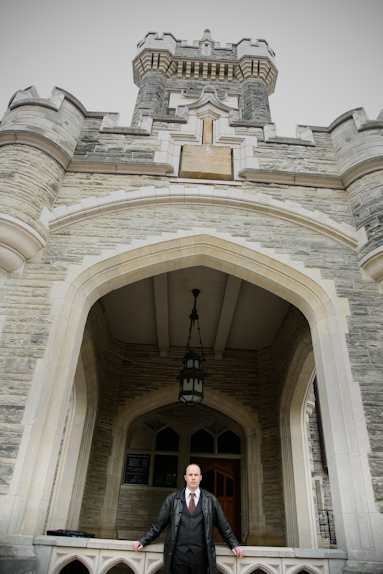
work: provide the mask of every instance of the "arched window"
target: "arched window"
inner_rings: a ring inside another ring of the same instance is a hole
[[[167,427],[161,431],[157,434],[156,441],[156,450],[174,452],[178,452],[179,448],[179,437],[178,433],[174,431],[171,427]]]
[[[224,433],[218,437],[218,453],[227,454],[241,454],[241,442],[239,437],[234,433],[229,430]]]
[[[214,438],[209,432],[204,429],[202,429],[194,433],[191,437],[191,446],[190,451],[196,453],[214,453]]]

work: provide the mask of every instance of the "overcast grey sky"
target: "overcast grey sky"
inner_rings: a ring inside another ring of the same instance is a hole
[[[186,2],[182,0],[43,0],[0,0],[0,57],[1,61],[0,118],[4,113],[11,97],[18,90],[34,84],[41,97],[47,97],[54,85],[72,93],[90,111],[121,112],[120,125],[129,125],[138,89],[133,85],[132,64],[137,44],[148,31],[171,32],[178,39],[193,40],[202,38],[204,28],[210,28],[213,39],[224,44],[228,42],[238,43],[243,37],[265,39],[276,53],[276,62],[279,73],[275,92],[270,99],[272,118],[277,125],[278,135],[295,136],[295,124],[327,126],[341,114],[355,107],[364,107],[370,119],[375,119],[383,106],[383,0],[195,0]]]

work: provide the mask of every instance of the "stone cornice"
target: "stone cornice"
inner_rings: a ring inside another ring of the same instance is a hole
[[[344,189],[343,181],[339,175],[335,174],[329,174],[301,173],[285,171],[254,169],[244,169],[238,174],[242,177],[250,181],[261,183],[296,185],[314,187],[320,187],[340,189]]]
[[[58,108],[56,104],[49,100],[44,98],[36,97],[32,97],[30,98],[26,98],[21,100],[17,100],[13,102],[9,105],[9,109],[12,110],[19,107],[26,106],[35,106],[44,107],[52,110],[57,112]]]
[[[71,158],[71,156],[64,151],[61,147],[51,140],[37,133],[31,131],[23,130],[9,129],[0,131],[0,146],[16,144],[28,145],[44,152],[54,159],[66,170]]]
[[[363,161],[353,166],[341,175],[343,182],[345,187],[347,187],[357,180],[361,178],[366,175],[370,174],[374,172],[383,170],[383,156],[379,156],[377,157],[371,158]]]
[[[110,174],[108,173],[121,174],[150,175],[157,175],[162,176],[171,174],[174,170],[173,166],[167,163],[141,162],[136,161],[128,162],[112,162],[100,161],[102,162],[91,161],[86,158],[83,159],[77,156],[75,156],[67,167],[67,172],[101,173]]]
[[[297,203],[289,201],[280,201],[273,199],[269,194],[245,192],[237,188],[225,189],[209,185],[200,185],[193,188],[175,184],[167,188],[157,188],[153,186],[146,186],[134,191],[117,191],[102,197],[89,197],[74,205],[63,205],[54,209],[52,213],[45,215],[51,232],[58,230],[83,220],[124,209],[168,204],[217,205],[245,209],[274,216],[314,230],[340,242],[354,250],[357,248],[357,237],[354,228],[345,223],[340,223],[332,219],[323,212],[307,210]]]

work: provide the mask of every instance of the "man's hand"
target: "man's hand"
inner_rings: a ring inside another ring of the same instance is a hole
[[[243,557],[243,548],[239,546],[233,549],[232,550],[232,551],[236,557],[241,558]]]
[[[142,550],[143,548],[143,547],[140,543],[139,541],[134,541],[133,544],[134,549],[136,552]]]

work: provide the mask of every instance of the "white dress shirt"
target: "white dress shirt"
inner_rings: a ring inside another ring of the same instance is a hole
[[[191,500],[191,495],[192,493],[186,486],[185,491],[185,498],[188,509],[189,509],[190,502]],[[200,489],[198,488],[194,493],[195,496],[194,497],[195,507],[198,504],[200,496]]]

